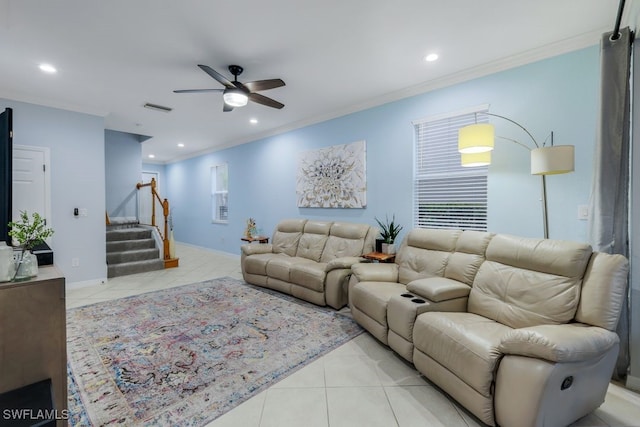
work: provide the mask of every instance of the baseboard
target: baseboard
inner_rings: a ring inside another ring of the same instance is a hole
[[[70,282],[66,283],[66,289],[75,289],[82,288],[99,285],[105,284],[107,282],[107,278],[106,277],[84,281],[74,282]]]
[[[239,258],[240,258],[240,255],[235,253],[228,252],[216,249],[201,246],[193,244],[181,242],[175,242],[178,243],[178,244],[195,248],[207,251]]]
[[[625,386],[629,389],[638,392],[640,392],[640,377],[630,376],[632,375],[627,375],[626,383]]]

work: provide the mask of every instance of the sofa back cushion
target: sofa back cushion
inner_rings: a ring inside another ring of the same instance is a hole
[[[327,241],[332,224],[332,222],[322,221],[310,221],[312,220],[306,222],[303,233],[300,238],[297,251],[296,256],[306,258],[318,262],[320,261],[325,245]]]
[[[410,231],[403,241],[396,256],[396,262],[399,267],[399,282],[405,284],[415,280],[427,277],[438,276],[443,277],[449,258],[456,247],[456,243],[462,231],[461,230],[427,229],[417,228]]]
[[[575,318],[579,322],[601,327],[615,332],[627,292],[629,264],[627,258],[618,254],[614,255],[596,252],[591,257],[583,281],[580,301]]]
[[[331,226],[330,232],[320,260],[322,262],[328,262],[335,258],[346,257],[358,257],[364,254],[365,246],[365,238],[369,234],[371,227],[365,224],[334,222]]]
[[[494,234],[494,233],[466,230],[461,233],[456,242],[455,250],[450,256],[444,272],[444,277],[464,283],[471,286],[474,280],[480,266],[485,259],[486,250]]]
[[[519,328],[547,324],[567,323],[574,318],[579,301],[582,281],[592,250],[589,245],[565,241],[525,238],[506,235],[496,235],[491,239],[486,252],[486,260],[482,263],[474,280],[468,303],[468,311],[497,321],[513,328]]]
[[[280,222],[277,226],[272,238],[273,253],[282,253],[291,256],[295,256],[297,251],[299,240],[304,229],[304,226],[307,221],[306,219],[288,219]]]

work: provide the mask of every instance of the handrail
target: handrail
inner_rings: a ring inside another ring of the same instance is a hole
[[[157,185],[154,177],[149,183],[137,183],[135,187],[139,190],[145,187],[151,187],[152,201],[152,205],[151,226],[156,227],[163,241],[163,257],[165,261],[165,266],[167,265],[167,261],[172,260],[170,252],[169,232],[168,219],[170,211],[169,206],[169,201],[160,197],[156,189]],[[164,234],[156,224],[156,206],[155,199],[159,202],[163,209],[164,223]]]

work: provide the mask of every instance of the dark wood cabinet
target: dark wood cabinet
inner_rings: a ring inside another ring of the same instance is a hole
[[[59,270],[53,266],[39,267],[38,276],[30,281],[0,283],[0,394],[45,380],[50,379],[55,410],[60,418],[67,411],[66,329],[65,279]],[[59,419],[56,425],[63,426],[67,425],[66,421]]]

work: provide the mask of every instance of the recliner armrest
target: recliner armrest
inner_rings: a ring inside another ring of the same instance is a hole
[[[358,263],[351,266],[352,272],[360,282],[367,281],[390,282],[398,282],[398,264],[382,263]]]
[[[439,277],[432,277],[415,280],[407,284],[407,290],[431,301],[438,302],[457,298],[468,297],[471,287],[459,281],[437,276]]]
[[[332,270],[339,269],[349,269],[355,264],[362,262],[364,259],[360,257],[353,257],[347,256],[349,257],[343,257],[335,258],[329,261],[325,270],[327,272]]]
[[[498,349],[501,353],[545,359],[552,362],[579,362],[589,360],[599,356],[618,344],[619,340],[617,334],[602,328],[579,323],[555,325],[545,325],[516,329],[507,333],[502,339]]]
[[[242,253],[245,255],[250,255],[268,253],[272,253],[273,249],[272,244],[245,244],[241,246]]]

